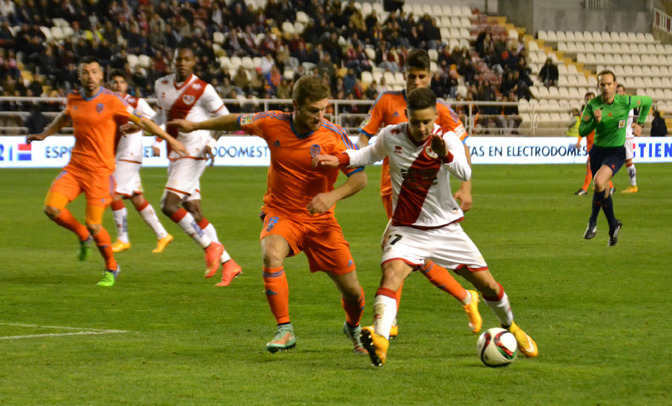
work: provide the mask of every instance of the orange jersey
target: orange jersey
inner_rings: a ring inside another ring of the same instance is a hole
[[[285,213],[294,217],[298,216],[302,217],[313,218],[306,208],[315,195],[333,190],[338,176],[338,168],[312,168],[312,157],[318,154],[339,154],[347,149],[356,149],[343,128],[323,119],[319,130],[302,137],[294,131],[292,114],[279,111],[270,111],[253,114],[244,114],[239,117],[238,122],[240,129],[248,133],[262,137],[267,142],[271,155],[271,159],[267,181],[267,191],[264,197],[265,206]],[[340,168],[348,177],[364,168]],[[332,215],[333,208],[321,215]]]
[[[370,138],[377,134],[382,127],[407,122],[406,111],[407,106],[406,91],[392,91],[384,92],[376,101],[372,106],[367,117],[360,125],[360,131]],[[437,100],[437,111],[438,117],[436,123],[445,130],[454,131],[463,143],[468,136],[464,126],[457,114],[447,103],[441,100]],[[383,166],[381,176],[381,195],[392,195],[392,190],[389,172],[389,165],[387,157],[383,162]]]
[[[68,95],[65,112],[72,120],[74,131],[75,143],[70,160],[66,168],[71,171],[104,171],[112,173],[115,167],[115,154],[117,127],[127,121],[128,117],[134,114],[134,109],[119,95],[101,87],[99,92],[90,98],[85,98],[80,92],[74,91]]]

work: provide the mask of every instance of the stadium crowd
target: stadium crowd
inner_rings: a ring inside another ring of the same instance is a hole
[[[339,0],[268,0],[258,7],[242,0],[173,0],[169,2],[145,0],[0,0],[0,87],[4,96],[64,96],[77,84],[76,65],[79,58],[89,54],[98,57],[106,68],[123,69],[129,77],[132,93],[142,97],[152,96],[154,79],[169,73],[174,48],[181,40],[190,40],[197,55],[196,75],[213,85],[223,98],[288,98],[294,81],[307,70],[313,70],[331,84],[333,99],[374,99],[390,87],[384,80],[362,81],[362,73],[377,67],[393,73],[399,71],[410,49],[419,48],[437,51],[437,68],[430,85],[439,97],[455,100],[504,101],[530,97],[531,75],[522,38],[509,38],[507,33],[484,26],[470,47],[449,46],[449,38],[442,38],[435,16],[406,14],[402,8],[403,2],[385,2],[385,19],[374,10],[364,16],[354,0],[343,3]],[[261,57],[261,63],[252,70],[241,66],[233,73],[221,65],[219,55]],[[298,9],[309,17],[302,34],[281,31],[283,22],[296,23]],[[41,27],[53,27],[59,20],[73,28],[62,39],[48,38]],[[504,114],[501,107],[484,107],[480,119],[500,121],[494,116]],[[7,111],[29,111],[29,107],[17,102],[6,102],[0,107]],[[129,55],[147,55],[150,64],[129,64]],[[346,112],[361,113],[354,103]],[[62,107],[55,103],[47,109],[57,111]],[[458,94],[458,85],[464,85],[466,90]]]

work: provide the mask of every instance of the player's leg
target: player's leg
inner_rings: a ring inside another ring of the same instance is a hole
[[[473,284],[482,294],[485,302],[495,314],[503,328],[509,330],[516,338],[520,350],[526,357],[536,357],[538,354],[538,348],[533,339],[529,336],[515,323],[509,299],[504,289],[493,277],[487,267],[483,268],[471,268],[467,266],[462,266],[455,271]]]
[[[169,243],[173,241],[173,236],[169,234],[160,221],[153,207],[145,198],[143,193],[139,192],[131,197],[130,199],[136,210],[140,215],[148,226],[154,231],[157,239],[157,247],[151,252],[156,253],[161,253]]]
[[[114,179],[112,175],[98,174],[88,174],[83,181],[82,187],[87,199],[86,212],[86,226],[92,236],[105,263],[103,277],[98,284],[100,286],[113,286],[120,271],[119,266],[113,254],[111,237],[105,228],[102,226],[104,213],[108,206],[111,202],[114,191]]]
[[[222,249],[222,253],[220,254],[218,266],[210,268],[204,275],[207,279],[211,277],[217,272],[220,264],[223,270],[222,281],[216,286],[228,286],[232,280],[242,272],[241,268],[230,256],[219,240],[215,227],[203,216],[201,207],[200,192],[194,192],[191,196],[187,197],[183,203],[184,208],[192,214],[199,227],[203,230],[204,234],[208,236],[212,241],[221,245]]]
[[[122,199],[132,196],[139,179],[139,174],[140,164],[126,161],[117,161],[114,172],[115,186],[111,207],[117,235],[117,239],[112,245],[112,249],[115,253],[130,249],[131,245],[128,235],[128,212]]]
[[[392,196],[390,193],[389,198],[389,211],[387,210],[386,201],[386,197],[382,195],[383,204],[385,208],[388,215],[388,222],[382,234],[381,239],[381,251],[385,246],[387,241],[388,235],[389,230],[391,226],[392,206]],[[390,340],[396,339],[399,333],[398,321],[396,317],[390,330],[389,337]],[[396,292],[397,308],[397,316],[399,311],[403,288],[403,283]]]
[[[123,202],[121,194],[115,193],[110,207],[112,211],[117,237],[116,241],[112,245],[112,250],[116,253],[129,249],[131,245],[129,240],[127,226],[128,222],[127,215],[127,210]]]
[[[589,157],[590,167],[593,177],[594,189],[591,207],[591,213],[587,227],[583,237],[586,239],[591,239],[596,236],[597,228],[597,219],[605,200],[605,191],[612,176],[607,175],[607,171],[611,172],[608,167],[603,171],[598,180],[597,176],[603,165],[603,161],[605,154],[605,149],[595,146],[593,146],[590,150]]]
[[[611,148],[607,150],[604,156],[604,163],[595,176],[596,182],[601,184],[602,188],[606,189],[606,185],[625,163],[625,147]],[[618,240],[618,235],[624,223],[615,218],[613,201],[608,189],[603,192],[602,198],[601,207],[607,219],[609,226],[609,236],[608,245],[612,246],[616,244]],[[598,189],[596,185],[596,193]]]
[[[626,140],[626,161],[625,165],[630,179],[630,186],[623,190],[622,193],[638,193],[638,188],[636,178],[636,168],[634,163],[632,160],[633,153],[632,152],[632,145],[628,148],[627,146],[632,144],[632,140]]]
[[[272,340],[266,344],[267,350],[272,353],[288,350],[295,347],[296,341],[289,315],[289,306],[288,285],[283,264],[285,258],[292,253],[292,248],[281,234],[264,234],[264,230],[269,229],[270,232],[276,224],[272,222],[266,222],[262,231],[261,243],[263,259],[263,279],[266,297],[277,324],[276,334]]]
[[[87,228],[77,220],[67,208],[67,204],[79,195],[82,191],[76,178],[70,172],[62,171],[52,184],[45,199],[43,210],[48,217],[58,225],[71,231],[77,235],[80,243],[80,249],[78,255],[79,260],[82,261],[86,259],[90,256],[91,246],[93,240]]]
[[[575,195],[586,195],[588,190],[588,188],[592,179],[592,173],[590,165],[590,159],[587,159],[586,166],[586,171],[584,179],[584,183],[580,189],[576,192],[575,191]]]
[[[326,272],[330,277],[341,294],[341,303],[346,315],[346,320],[343,326],[343,333],[353,342],[353,352],[361,354],[369,354],[364,348],[360,338],[362,329],[360,323],[365,305],[365,297],[363,289],[360,285],[357,277],[356,270],[345,274],[338,274],[331,272]]]

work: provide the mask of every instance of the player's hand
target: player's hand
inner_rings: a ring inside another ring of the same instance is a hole
[[[173,126],[177,128],[180,132],[184,133],[188,133],[193,131],[196,130],[196,123],[187,120],[181,119],[175,119],[177,120],[168,121],[167,126]]]
[[[206,145],[204,149],[204,152],[206,156],[210,162],[209,166],[213,166],[214,165],[215,155],[213,150],[211,146],[210,145]],[[206,163],[207,165],[207,160]]]
[[[183,157],[188,155],[188,151],[187,150],[181,142],[175,139],[171,139],[173,140],[169,140],[172,150],[173,150]]]
[[[593,111],[593,115],[596,122],[601,122],[602,113],[602,109],[598,109]]]
[[[640,136],[642,131],[642,125],[636,122],[632,124],[633,132],[634,135],[636,136]]]
[[[161,150],[159,146],[154,146],[153,144],[152,149],[152,156],[157,157],[161,156],[160,155]]]
[[[312,162],[313,168],[317,168],[322,166],[331,167],[339,167],[339,160],[336,156],[332,155],[323,154],[319,154],[314,157]]]
[[[432,133],[431,140],[431,147],[434,152],[441,158],[445,158],[446,156],[446,148],[445,141],[441,135],[433,134]]]
[[[119,129],[123,135],[131,134],[140,131],[141,129],[140,127],[134,124],[129,122],[119,127]]]
[[[335,203],[330,197],[330,193],[318,193],[312,200],[307,207],[307,210],[312,214],[319,214],[324,213],[330,209]]]
[[[26,144],[30,144],[33,141],[41,141],[45,139],[46,137],[46,135],[42,134],[31,134],[27,136],[26,137]]]
[[[467,212],[472,208],[473,200],[471,192],[471,187],[466,185],[465,181],[460,187],[453,197],[459,204],[463,212]]]

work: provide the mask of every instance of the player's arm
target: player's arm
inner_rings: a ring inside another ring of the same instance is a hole
[[[442,135],[432,134],[432,149],[441,159],[443,163],[447,167],[448,171],[458,179],[465,182],[471,178],[471,168],[468,162],[464,148],[462,143],[453,132],[448,132]]]
[[[187,133],[198,130],[211,130],[231,132],[240,130],[239,121],[239,117],[243,114],[227,114],[203,121],[199,122],[194,122],[182,119],[174,120],[167,123],[167,125],[175,126],[180,132]]]
[[[319,213],[323,213],[327,211],[337,203],[337,202],[353,195],[364,189],[368,181],[367,176],[363,169],[361,169],[350,174],[346,182],[341,185],[330,192],[317,194],[312,200],[307,207],[307,210],[312,214]]]
[[[33,141],[41,141],[57,132],[67,125],[70,121],[70,117],[63,111],[57,115],[57,116],[42,133],[38,134],[31,134],[26,137],[26,143],[29,144]]]
[[[584,137],[590,134],[595,128],[599,120],[596,119],[593,112],[592,104],[588,103],[585,108],[583,112],[581,117],[581,121],[579,127],[579,136]]]
[[[459,188],[453,196],[455,200],[459,202],[461,209],[465,212],[471,209],[473,201],[471,190],[472,190],[471,177],[469,179],[461,183]],[[465,154],[468,165],[471,167],[471,156],[469,148],[466,144],[463,143],[464,147]]]
[[[129,121],[130,121],[137,125],[143,130],[150,133],[155,135],[162,139],[167,141],[170,145],[172,149],[182,156],[189,155],[186,149],[182,143],[170,135],[162,129],[155,123],[147,118],[143,116],[139,117],[133,114],[129,116]]]
[[[633,129],[633,133],[636,137],[641,135],[642,128],[649,113],[651,106],[652,102],[652,98],[648,96],[630,96],[630,108],[640,108],[639,116],[637,122],[633,123],[632,127]]]

